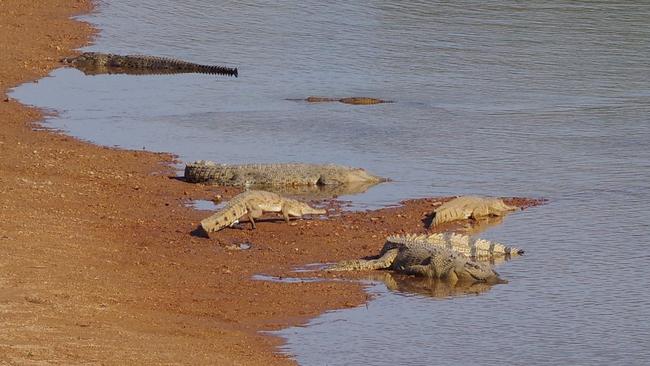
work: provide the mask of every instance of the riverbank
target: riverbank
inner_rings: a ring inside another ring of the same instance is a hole
[[[325,262],[376,254],[388,233],[425,231],[423,222],[440,200],[411,200],[402,207],[363,213],[345,213],[324,221],[260,222],[256,231],[227,229],[209,239],[191,234],[206,213],[185,207],[189,199],[209,199],[217,193],[230,198],[237,190],[188,184],[171,178],[173,156],[142,151],[127,151],[95,146],[53,131],[35,130],[44,112],[23,106],[7,97],[7,90],[25,82],[38,80],[59,65],[58,60],[90,41],[95,29],[68,17],[93,10],[89,0],[25,1],[0,2],[1,65],[0,74],[0,251],[0,321],[0,363],[64,363],[154,364],[158,363],[276,365],[296,363],[273,352],[281,340],[259,334],[259,330],[273,330],[302,322],[327,310],[355,306],[367,300],[358,284],[342,282],[299,283],[277,283],[250,280],[253,274],[289,275],[292,268],[306,263]],[[245,241],[253,244],[249,251],[229,251],[227,246]]]

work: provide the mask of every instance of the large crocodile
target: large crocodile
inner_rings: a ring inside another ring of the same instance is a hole
[[[518,207],[506,205],[502,199],[473,196],[462,196],[453,199],[443,204],[434,211],[434,217],[431,224],[431,227],[444,223],[457,220],[474,219],[491,216],[503,216],[509,212],[520,209]]]
[[[188,182],[199,183],[203,182],[221,185],[234,186],[334,186],[347,184],[364,183],[375,184],[387,180],[373,175],[362,169],[329,164],[284,163],[280,164],[248,164],[238,165],[218,164],[213,162],[200,160],[186,165],[185,170],[185,178]]]
[[[333,102],[339,102],[347,104],[358,105],[369,105],[385,103],[393,103],[393,101],[379,99],[375,98],[365,97],[352,97],[338,98],[324,97],[314,96],[310,96],[304,99],[288,99],[286,100],[299,101],[305,101],[310,103]]]
[[[430,235],[422,234],[393,235],[388,237],[387,241],[392,243],[410,245],[414,243],[426,243],[434,246],[438,246],[453,250],[473,258],[478,259],[502,256],[508,257],[521,255],[524,254],[524,250],[517,248],[506,246],[500,243],[456,233],[435,233]]]
[[[292,199],[286,198],[271,192],[251,190],[241,193],[230,200],[225,207],[209,217],[201,221],[201,228],[207,233],[214,232],[235,224],[242,218],[247,217],[249,220],[253,229],[257,228],[254,219],[260,218],[265,212],[281,213],[287,223],[291,217],[301,217],[308,214],[315,215],[323,215],[327,211],[320,209],[316,209],[311,207],[305,203]]]
[[[118,73],[137,74],[191,73],[219,74],[238,77],[238,72],[237,68],[230,68],[222,66],[198,64],[171,58],[137,55],[117,55],[108,53],[90,52],[84,52],[80,56],[64,58],[60,61],[65,64],[73,66],[88,74]]]
[[[326,269],[332,271],[347,271],[366,270],[387,269],[406,274],[448,280],[452,282],[461,281],[497,283],[501,281],[497,272],[495,272],[489,264],[485,262],[474,261],[467,256],[453,249],[440,245],[433,244],[426,240],[395,240],[395,237],[389,237],[379,255],[373,259],[348,260],[337,263]]]

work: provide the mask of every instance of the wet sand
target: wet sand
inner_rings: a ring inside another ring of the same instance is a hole
[[[246,226],[224,230],[207,238],[193,234],[200,220],[209,214],[185,207],[191,199],[209,199],[218,193],[228,198],[239,192],[234,189],[189,184],[173,178],[172,155],[98,147],[52,131],[36,129],[45,112],[21,105],[6,96],[7,90],[21,83],[37,80],[59,65],[58,60],[90,41],[95,31],[89,25],[70,20],[70,16],[90,11],[93,7],[86,0],[12,1],[0,2],[0,157],[0,354],[0,363],[59,363],[156,364],[160,363],[269,365],[296,364],[292,360],[273,352],[282,339],[260,335],[259,330],[273,330],[303,322],[327,310],[356,306],[368,299],[359,284],[347,282],[278,283],[251,280],[253,274],[292,276],[291,269],[307,263],[328,262],[377,254],[388,234],[404,232],[424,232],[432,209],[445,200],[425,199],[405,202],[404,206],[369,212],[336,214],[326,220],[298,220],[289,225],[279,220],[261,221],[255,231]],[[228,250],[231,245],[245,242],[252,243],[252,249],[241,251]],[[528,205],[534,202],[521,199],[520,204]]]

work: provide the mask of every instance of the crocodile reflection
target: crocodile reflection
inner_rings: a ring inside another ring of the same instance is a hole
[[[368,280],[380,282],[384,283],[389,290],[398,293],[406,295],[416,295],[442,299],[447,298],[474,295],[479,295],[488,292],[495,284],[483,282],[463,281],[454,281],[425,277],[418,277],[389,272],[378,272],[370,274],[366,277]],[[499,283],[508,283],[502,279]]]
[[[353,182],[348,184],[330,186],[332,185],[318,186],[309,185],[295,186],[263,186],[263,189],[282,195],[307,200],[324,200],[346,195],[355,195],[367,192],[367,190],[376,185],[376,182]]]
[[[460,233],[471,236],[479,234],[483,232],[499,225],[503,223],[504,216],[494,216],[492,217],[488,217],[482,218],[478,220],[469,220],[465,222],[458,228],[453,231]]]

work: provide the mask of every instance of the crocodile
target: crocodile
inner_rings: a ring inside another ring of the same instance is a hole
[[[266,212],[281,213],[287,223],[291,217],[301,217],[304,215],[324,215],[326,211],[322,209],[315,209],[303,202],[283,197],[277,194],[271,192],[255,190],[251,190],[242,193],[236,196],[229,201],[224,208],[201,221],[200,226],[207,233],[214,232],[235,224],[242,218],[247,217],[250,222],[253,229],[257,228],[254,219],[260,218]]]
[[[509,257],[523,255],[525,250],[517,248],[506,246],[500,243],[456,233],[435,233],[430,235],[424,234],[391,235],[386,240],[391,243],[408,245],[416,243],[424,243],[453,250],[475,259],[487,258],[488,259],[492,257],[503,256]]]
[[[237,165],[219,164],[209,161],[200,160],[186,165],[185,170],[185,178],[187,182],[198,183],[206,182],[219,185],[234,186],[335,186],[348,184],[363,183],[375,184],[386,181],[387,179],[375,176],[362,169],[329,164],[284,163],[280,164],[247,164]]]
[[[299,101],[305,101],[310,103],[333,102],[339,102],[347,104],[358,105],[369,105],[387,103],[393,103],[393,101],[379,99],[367,97],[352,97],[338,98],[324,97],[314,96],[310,96],[304,99],[288,99],[286,100]]]
[[[78,56],[74,57],[69,57],[61,59],[62,63],[75,67],[87,74],[119,73],[134,74],[154,74],[177,73],[194,73],[217,74],[239,77],[237,68],[230,68],[222,66],[198,64],[171,58],[139,55],[119,55],[107,53],[93,52],[85,52]]]
[[[459,220],[472,219],[477,219],[490,216],[503,216],[509,212],[520,209],[518,207],[505,204],[503,200],[498,198],[494,198],[473,196],[462,196],[453,199],[443,204],[434,210],[434,217],[430,226],[433,227],[443,223]]]
[[[345,260],[331,266],[325,270],[334,271],[349,271],[387,269],[400,273],[431,278],[437,278],[447,280],[453,283],[459,281],[497,283],[502,281],[496,271],[487,263],[472,260],[467,256],[455,250],[439,245],[434,245],[425,240],[392,241],[390,236],[378,256],[373,259]]]

